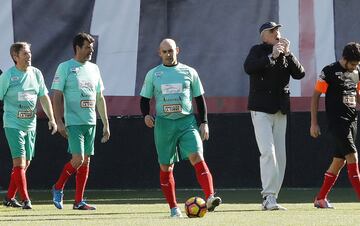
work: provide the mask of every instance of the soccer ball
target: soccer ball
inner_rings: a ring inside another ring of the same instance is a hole
[[[207,210],[207,208],[205,200],[199,197],[190,197],[185,203],[185,210],[186,214],[189,218],[193,218],[202,217],[206,214]]]

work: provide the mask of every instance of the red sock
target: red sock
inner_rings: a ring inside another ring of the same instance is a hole
[[[76,169],[72,166],[70,162],[68,162],[64,167],[58,180],[55,185],[55,189],[59,190],[63,190],[66,183],[69,177],[75,172],[76,172]]]
[[[213,182],[212,176],[209,170],[205,161],[203,161],[196,163],[194,166],[195,169],[198,182],[203,190],[203,191],[205,194],[206,200],[210,195],[214,195]]]
[[[358,199],[360,199],[360,188],[359,171],[358,164],[356,163],[349,163],[351,164],[347,164],[348,172],[348,176],[351,183],[357,195]]]
[[[161,170],[160,171],[160,185],[163,193],[168,203],[170,208],[176,207],[177,206],[175,190],[175,181],[173,175],[173,171],[165,172]]]
[[[327,172],[326,172],[324,176],[324,180],[321,188],[317,196],[318,201],[319,200],[322,199],[326,199],[328,194],[330,191],[333,185],[334,185],[337,178],[337,175]]]
[[[75,203],[78,203],[82,201],[85,188],[88,177],[89,171],[89,165],[87,164],[83,164],[78,170],[76,174],[76,184],[75,199]]]
[[[24,168],[18,167],[14,167],[13,170],[14,181],[16,185],[16,186],[19,191],[21,198],[22,201],[29,200],[29,196],[27,190],[27,183],[26,179],[25,172]]]
[[[16,193],[17,191],[17,187],[15,182],[14,169],[15,168],[13,168],[11,173],[9,185],[8,189],[7,196],[8,199],[12,199],[15,198]]]

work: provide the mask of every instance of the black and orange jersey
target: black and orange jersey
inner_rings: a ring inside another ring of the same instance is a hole
[[[349,72],[342,67],[338,61],[323,68],[315,86],[315,90],[322,93],[325,93],[325,105],[327,114],[330,119],[335,120],[339,120],[339,119],[352,121],[356,119],[357,115],[356,108],[357,93],[358,93],[360,89],[359,80],[359,68],[358,68],[352,72]]]

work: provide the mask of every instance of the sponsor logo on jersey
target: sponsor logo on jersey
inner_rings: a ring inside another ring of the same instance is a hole
[[[324,71],[321,71],[321,75],[320,73],[319,78],[320,81],[324,81],[325,75]]]
[[[77,67],[73,67],[75,68],[71,68],[70,71],[73,73],[78,74],[78,73],[80,69]]]
[[[159,71],[154,73],[155,77],[159,78],[160,77],[163,75],[163,71]]]
[[[23,119],[27,119],[32,118],[34,117],[34,113],[35,112],[31,111],[27,110],[29,111],[18,111],[17,118]]]
[[[59,83],[60,81],[60,76],[59,75],[55,75],[53,81],[53,83]]]
[[[182,93],[183,89],[183,87],[181,83],[176,83],[174,84],[162,84],[161,87],[162,94],[173,94]]]
[[[164,113],[171,113],[180,112],[182,111],[182,107],[181,104],[173,104],[171,105],[163,105],[163,109]]]
[[[17,76],[11,76],[10,81],[18,81],[20,78]]]
[[[18,92],[18,101],[35,101],[37,96],[36,92],[34,91],[24,91],[22,92]]]
[[[347,106],[351,108],[355,108],[356,106],[356,97],[354,96],[343,96],[343,103]]]
[[[81,108],[95,108],[95,100],[81,100],[80,103]]]
[[[175,101],[181,101],[182,99],[180,96],[178,97],[171,97],[173,98],[164,97],[163,100],[164,102]]]
[[[78,82],[79,86],[79,89],[94,89],[94,85],[90,82],[92,81],[83,80],[79,80]]]

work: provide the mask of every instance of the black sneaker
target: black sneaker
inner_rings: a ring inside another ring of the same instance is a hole
[[[22,209],[32,209],[32,205],[30,200],[26,200],[23,202]]]
[[[7,207],[11,207],[18,208],[23,206],[14,198],[10,199],[9,200],[6,196],[3,202],[3,205]]]
[[[96,210],[96,207],[94,206],[92,206],[88,204],[84,201],[82,201],[78,203],[74,203],[73,208],[75,210]]]

